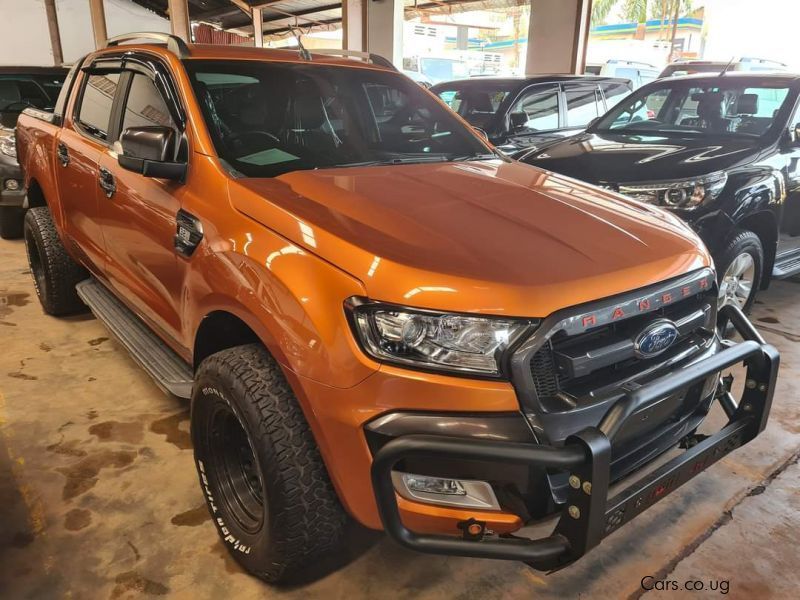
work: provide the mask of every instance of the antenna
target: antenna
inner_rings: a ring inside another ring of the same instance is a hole
[[[720,73],[719,76],[721,77],[725,75],[730,68],[734,63],[735,61],[735,57],[732,57],[730,60]]]
[[[289,26],[289,30],[295,38],[298,44],[300,57],[304,60],[311,61],[312,59],[311,55],[308,51],[303,45],[301,41],[301,34],[298,33],[297,28]]]

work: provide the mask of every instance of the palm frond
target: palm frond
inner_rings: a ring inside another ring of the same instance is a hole
[[[592,7],[592,15],[591,20],[593,25],[598,25],[603,23],[613,9],[621,0],[595,0]]]

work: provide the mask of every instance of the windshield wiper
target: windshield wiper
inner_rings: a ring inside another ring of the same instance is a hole
[[[439,155],[439,156],[400,157],[386,159],[366,161],[347,163],[335,164],[325,168],[354,167],[368,166],[385,165],[392,165],[409,164],[435,162],[448,162],[447,157]]]
[[[468,154],[454,157],[450,159],[453,162],[482,161],[487,160],[491,160],[500,158],[497,154],[491,153],[472,153]]]

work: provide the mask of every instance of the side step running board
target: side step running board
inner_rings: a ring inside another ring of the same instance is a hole
[[[799,249],[779,254],[776,258],[773,270],[773,277],[779,279],[783,279],[800,273],[800,249]]]
[[[95,315],[110,331],[161,387],[170,393],[182,398],[190,398],[193,382],[193,373],[191,367],[149,329],[147,325],[107,290],[103,285],[94,279],[90,278],[77,284],[76,289],[79,296]]]

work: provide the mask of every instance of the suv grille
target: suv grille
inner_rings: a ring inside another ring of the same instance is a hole
[[[656,375],[666,368],[665,364],[686,359],[703,349],[711,337],[716,317],[716,294],[711,270],[694,273],[691,278],[683,278],[655,288],[654,293],[644,292],[619,302],[607,301],[581,308],[574,314],[546,320],[541,327],[551,329],[536,333],[531,340],[539,338],[538,343],[524,345],[520,351],[531,374],[526,386],[515,380],[519,392],[532,388],[534,404],[545,412],[562,411],[603,400],[620,393],[623,386],[647,375]],[[645,356],[635,345],[641,333],[660,321],[667,321],[677,328],[677,336],[667,349],[651,357]]]

